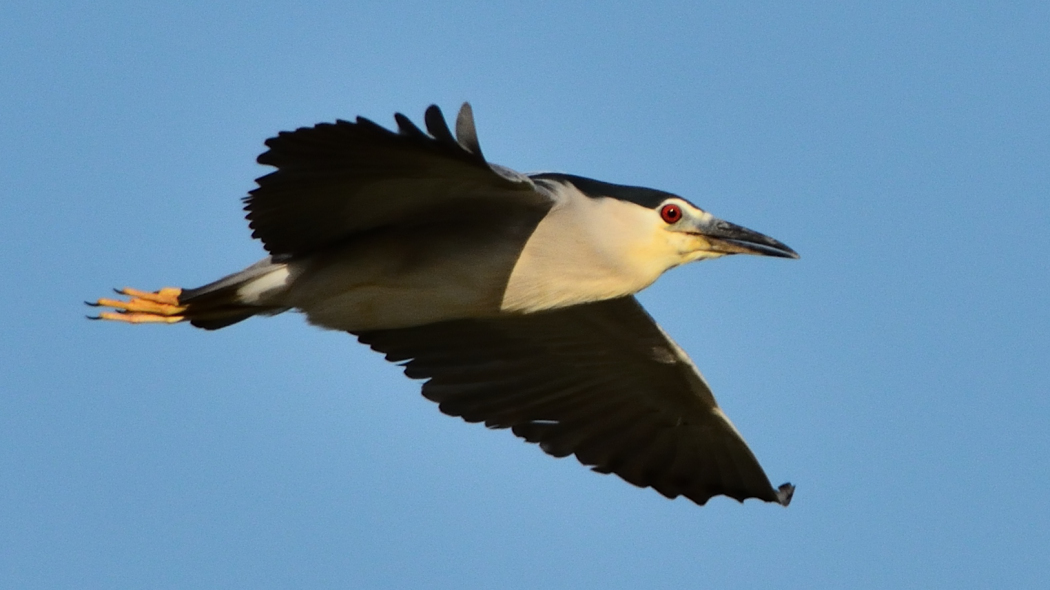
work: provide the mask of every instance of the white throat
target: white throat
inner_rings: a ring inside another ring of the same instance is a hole
[[[554,194],[555,205],[537,227],[525,246],[511,274],[501,305],[503,311],[530,312],[613,298],[636,293],[654,282],[664,271],[683,262],[680,249],[671,243],[659,217],[650,209],[617,199],[589,197],[570,185],[560,186]]]

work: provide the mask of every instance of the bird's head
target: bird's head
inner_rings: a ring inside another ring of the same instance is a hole
[[[677,195],[654,189],[608,183],[578,176],[555,173],[543,173],[532,178],[556,182],[560,186],[570,186],[586,197],[567,209],[576,213],[579,219],[574,227],[591,229],[587,243],[600,244],[603,249],[614,253],[614,257],[637,268],[659,273],[678,265],[733,254],[747,254],[787,258],[800,258],[796,252],[781,242],[763,234],[720,219]]]
[[[798,259],[799,255],[787,245],[766,235],[718,218],[677,196],[668,195],[652,206],[646,208],[652,218],[650,223],[651,231],[656,232],[658,241],[666,241],[682,258],[682,263],[714,258],[732,254],[747,254]]]

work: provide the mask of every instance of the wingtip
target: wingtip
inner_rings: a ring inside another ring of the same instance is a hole
[[[448,126],[443,113],[437,105],[432,105],[425,110],[424,121],[427,129],[432,137],[447,145],[453,146],[457,144],[456,140]]]
[[[780,485],[776,493],[777,501],[781,506],[787,507],[791,501],[795,490],[795,486],[789,483],[785,483]]]
[[[481,150],[478,138],[471,104],[468,102],[464,102],[461,107],[456,120],[456,130],[457,142],[465,149],[479,159],[484,160]]]

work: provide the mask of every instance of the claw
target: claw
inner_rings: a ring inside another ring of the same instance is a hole
[[[186,306],[180,305],[178,300],[182,289],[167,287],[155,292],[146,292],[131,288],[113,289],[119,294],[129,297],[129,300],[102,298],[94,302],[86,302],[89,306],[111,308],[117,311],[108,311],[87,318],[124,322],[136,324],[141,323],[176,323],[185,320]]]

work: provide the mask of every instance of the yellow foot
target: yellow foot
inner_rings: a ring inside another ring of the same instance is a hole
[[[186,307],[179,304],[178,298],[181,294],[181,289],[168,287],[155,292],[146,292],[128,288],[117,290],[119,294],[129,297],[127,301],[123,300],[103,298],[93,302],[87,302],[91,306],[112,308],[117,311],[107,311],[90,318],[133,323],[176,323],[184,320]]]

